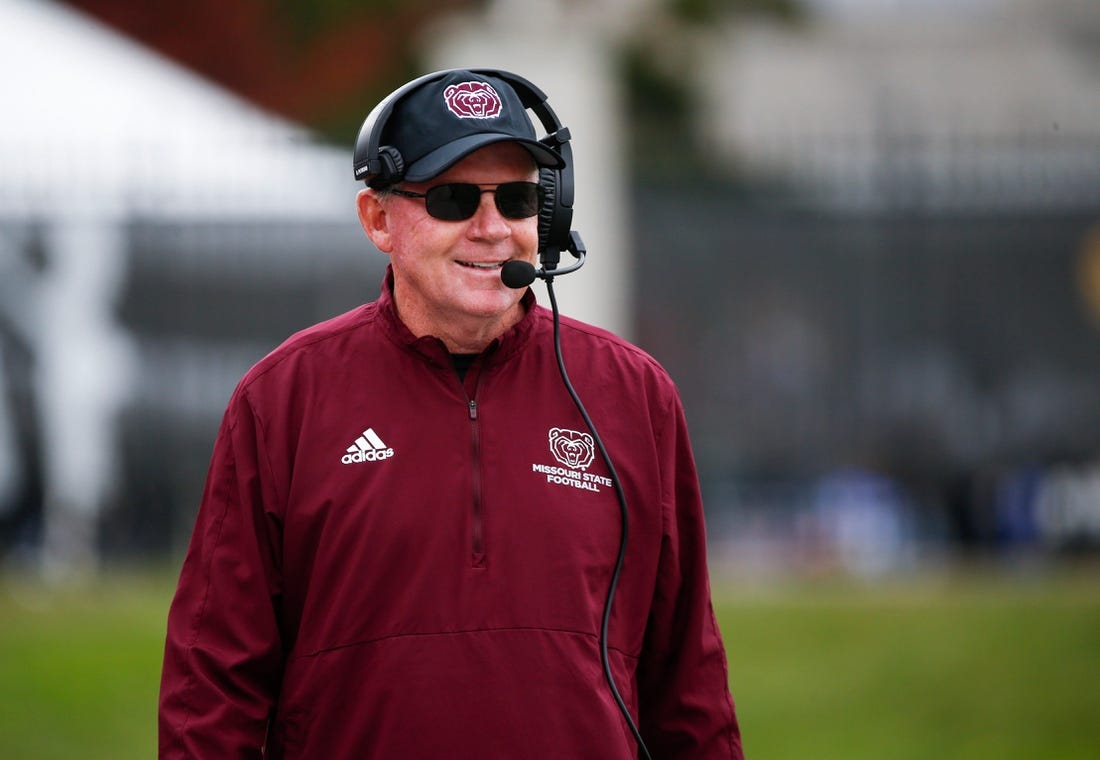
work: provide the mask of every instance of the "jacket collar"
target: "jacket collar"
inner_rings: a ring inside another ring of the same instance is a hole
[[[388,265],[376,305],[383,330],[392,341],[403,348],[419,354],[433,364],[450,369],[452,365],[450,355],[442,341],[434,336],[415,337],[399,317],[394,296],[394,279],[392,266]],[[536,315],[536,299],[532,290],[528,287],[520,303],[525,313],[520,321],[490,343],[482,354],[485,366],[505,361],[523,348],[529,339],[537,322]]]

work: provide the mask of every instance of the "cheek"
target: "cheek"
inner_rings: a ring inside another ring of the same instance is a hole
[[[444,255],[454,243],[455,232],[444,226],[418,221],[406,225],[399,235],[395,236],[391,258],[411,264],[422,262]]]
[[[516,234],[519,243],[522,250],[529,251],[532,259],[537,255],[538,239],[538,217],[534,217],[518,227]]]

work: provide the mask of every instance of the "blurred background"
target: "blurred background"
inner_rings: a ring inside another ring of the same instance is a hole
[[[489,65],[513,70],[537,82],[576,137],[578,213],[593,263],[559,287],[566,310],[633,339],[665,364],[682,390],[707,496],[714,559],[764,574],[832,566],[869,575],[959,555],[1092,553],[1100,538],[1100,5],[1069,0],[605,0],[601,2],[260,2],[129,3],[122,0],[0,1],[5,116],[0,133],[0,548],[10,558],[72,567],[179,553],[188,539],[216,427],[232,388],[246,369],[292,332],[376,297],[385,260],[365,239],[354,216],[349,149],[371,104],[414,75],[450,65]]]
[[[41,582],[108,577],[120,567],[163,568],[143,620],[158,647],[172,579],[189,538],[217,425],[239,376],[292,332],[376,297],[386,260],[364,238],[354,214],[350,148],[370,106],[412,76],[452,65],[512,69],[536,83],[575,137],[577,215],[591,258],[583,273],[559,282],[563,310],[633,339],[665,365],[681,389],[704,487],[713,571],[736,697],[739,630],[765,648],[804,622],[775,621],[744,600],[744,590],[829,578],[878,610],[898,586],[971,568],[998,588],[971,587],[963,604],[1033,592],[1079,614],[1074,635],[1086,659],[1065,664],[1068,672],[1100,675],[1100,597],[1095,562],[1100,546],[1100,3],[1083,0],[259,0],[130,3],[124,0],[0,0],[0,474],[0,556],[16,611],[43,609]],[[770,757],[784,757],[781,730],[770,736],[764,689],[775,670],[741,662],[763,690],[752,717]],[[989,757],[1100,757],[1100,736],[1094,730],[1060,754],[1011,754],[995,743]],[[1071,683],[1086,723],[1100,703],[1092,678]],[[942,756],[975,756],[961,740],[931,748]],[[804,614],[815,595],[794,598],[791,615]],[[771,652],[782,663],[807,641]],[[991,626],[1044,614],[1030,608]],[[1061,646],[1039,635],[1027,649]]]

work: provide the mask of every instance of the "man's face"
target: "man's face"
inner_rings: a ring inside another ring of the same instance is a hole
[[[524,290],[509,289],[500,279],[500,266],[511,259],[535,263],[537,244],[537,216],[523,219],[507,219],[498,212],[492,192],[482,194],[477,211],[471,218],[460,221],[442,221],[428,215],[423,199],[391,195],[380,200],[360,198],[360,215],[369,236],[391,258],[399,313],[414,332],[445,336],[456,327],[484,322],[486,326],[514,322]],[[510,181],[537,181],[537,172],[530,154],[518,144],[506,142],[489,145],[470,155],[444,173],[424,183],[400,183],[399,189],[421,193],[436,185],[452,182],[474,183],[485,189]],[[371,201],[379,204],[372,213]]]

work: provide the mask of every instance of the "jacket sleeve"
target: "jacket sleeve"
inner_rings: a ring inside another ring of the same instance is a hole
[[[717,758],[743,760],[740,732],[729,687],[727,663],[721,637],[712,608],[707,567],[704,520],[700,490],[683,411],[678,398],[674,396],[664,429],[659,431],[658,445],[662,463],[663,536],[657,583],[638,672],[639,706],[639,729],[652,757],[664,760],[675,758]]]
[[[159,758],[260,758],[284,660],[277,613],[281,587],[277,570],[278,525],[271,505],[277,501],[262,442],[262,430],[240,389],[229,405],[217,438],[200,508],[169,615],[159,703]]]

